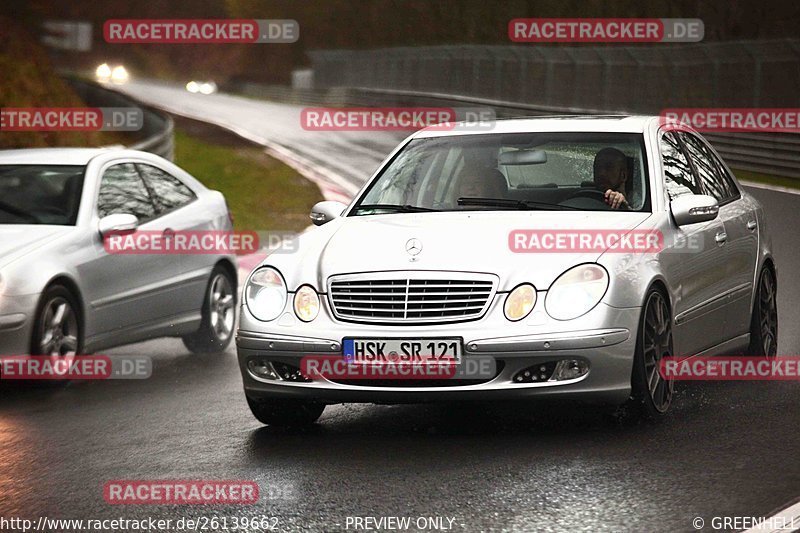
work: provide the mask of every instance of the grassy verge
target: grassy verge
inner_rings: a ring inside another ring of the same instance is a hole
[[[234,217],[236,230],[273,231],[300,231],[310,224],[308,216],[313,204],[323,199],[317,186],[304,178],[291,168],[265,154],[262,149],[249,145],[243,140],[231,141],[230,136],[224,135],[225,139],[209,138],[207,132],[200,136],[196,135],[196,128],[190,133],[179,125],[176,131],[176,163],[193,175],[207,187],[222,192]],[[214,131],[215,136],[221,135]]]
[[[793,178],[770,175],[749,171],[732,169],[738,180],[743,181],[747,181],[796,189],[800,189],[800,178]]]

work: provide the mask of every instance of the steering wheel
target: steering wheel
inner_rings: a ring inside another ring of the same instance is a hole
[[[597,189],[581,189],[570,196],[569,200],[577,198],[587,198],[601,202],[605,204],[605,193]]]

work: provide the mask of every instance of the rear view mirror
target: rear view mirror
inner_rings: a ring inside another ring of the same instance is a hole
[[[509,166],[518,165],[533,165],[547,163],[547,153],[543,150],[519,150],[515,151],[505,152],[500,155],[497,162],[501,165]]]
[[[719,208],[717,200],[711,196],[707,195],[701,195],[687,194],[671,200],[670,207],[674,219],[677,225],[681,226],[714,220],[718,216]]]
[[[99,233],[104,237],[110,234],[129,234],[134,232],[138,226],[138,219],[135,215],[129,214],[113,214],[102,218],[99,222],[98,227]]]
[[[313,205],[310,217],[312,221],[315,225],[320,226],[334,219],[339,217],[347,206],[341,202],[333,201],[323,201]]]

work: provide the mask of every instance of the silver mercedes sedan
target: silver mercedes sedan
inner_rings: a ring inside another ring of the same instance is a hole
[[[0,151],[0,355],[69,355],[88,353],[159,336],[180,336],[191,352],[221,352],[233,337],[236,306],[236,256],[231,254],[112,253],[105,239],[112,235],[122,236],[142,232],[167,238],[182,231],[231,231],[232,224],[223,194],[207,189],[181,168],[151,153],[111,149],[34,149]]]
[[[237,344],[246,397],[255,418],[268,425],[310,424],[320,416],[326,404],[349,402],[389,403],[464,400],[572,398],[628,407],[625,411],[656,418],[669,410],[675,385],[658,370],[663,357],[747,353],[771,358],[777,351],[776,270],[762,206],[744,190],[715,150],[696,132],[684,125],[667,123],[657,117],[609,116],[601,117],[551,117],[500,120],[491,129],[460,127],[427,129],[409,136],[386,160],[349,205],[322,201],[310,214],[317,228],[300,235],[295,254],[271,255],[251,273],[245,287]],[[455,369],[449,374],[397,370],[403,365],[440,363],[445,360]]]

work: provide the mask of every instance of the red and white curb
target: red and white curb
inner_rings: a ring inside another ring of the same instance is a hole
[[[304,177],[317,185],[325,200],[331,200],[349,204],[358,188],[333,171],[314,163],[284,146],[261,139],[258,143],[266,146],[265,152],[272,157],[279,160],[296,171]],[[238,270],[240,285],[243,284],[250,272],[268,255],[267,251],[261,250],[254,253],[238,257]],[[233,131],[242,136],[239,131]]]

